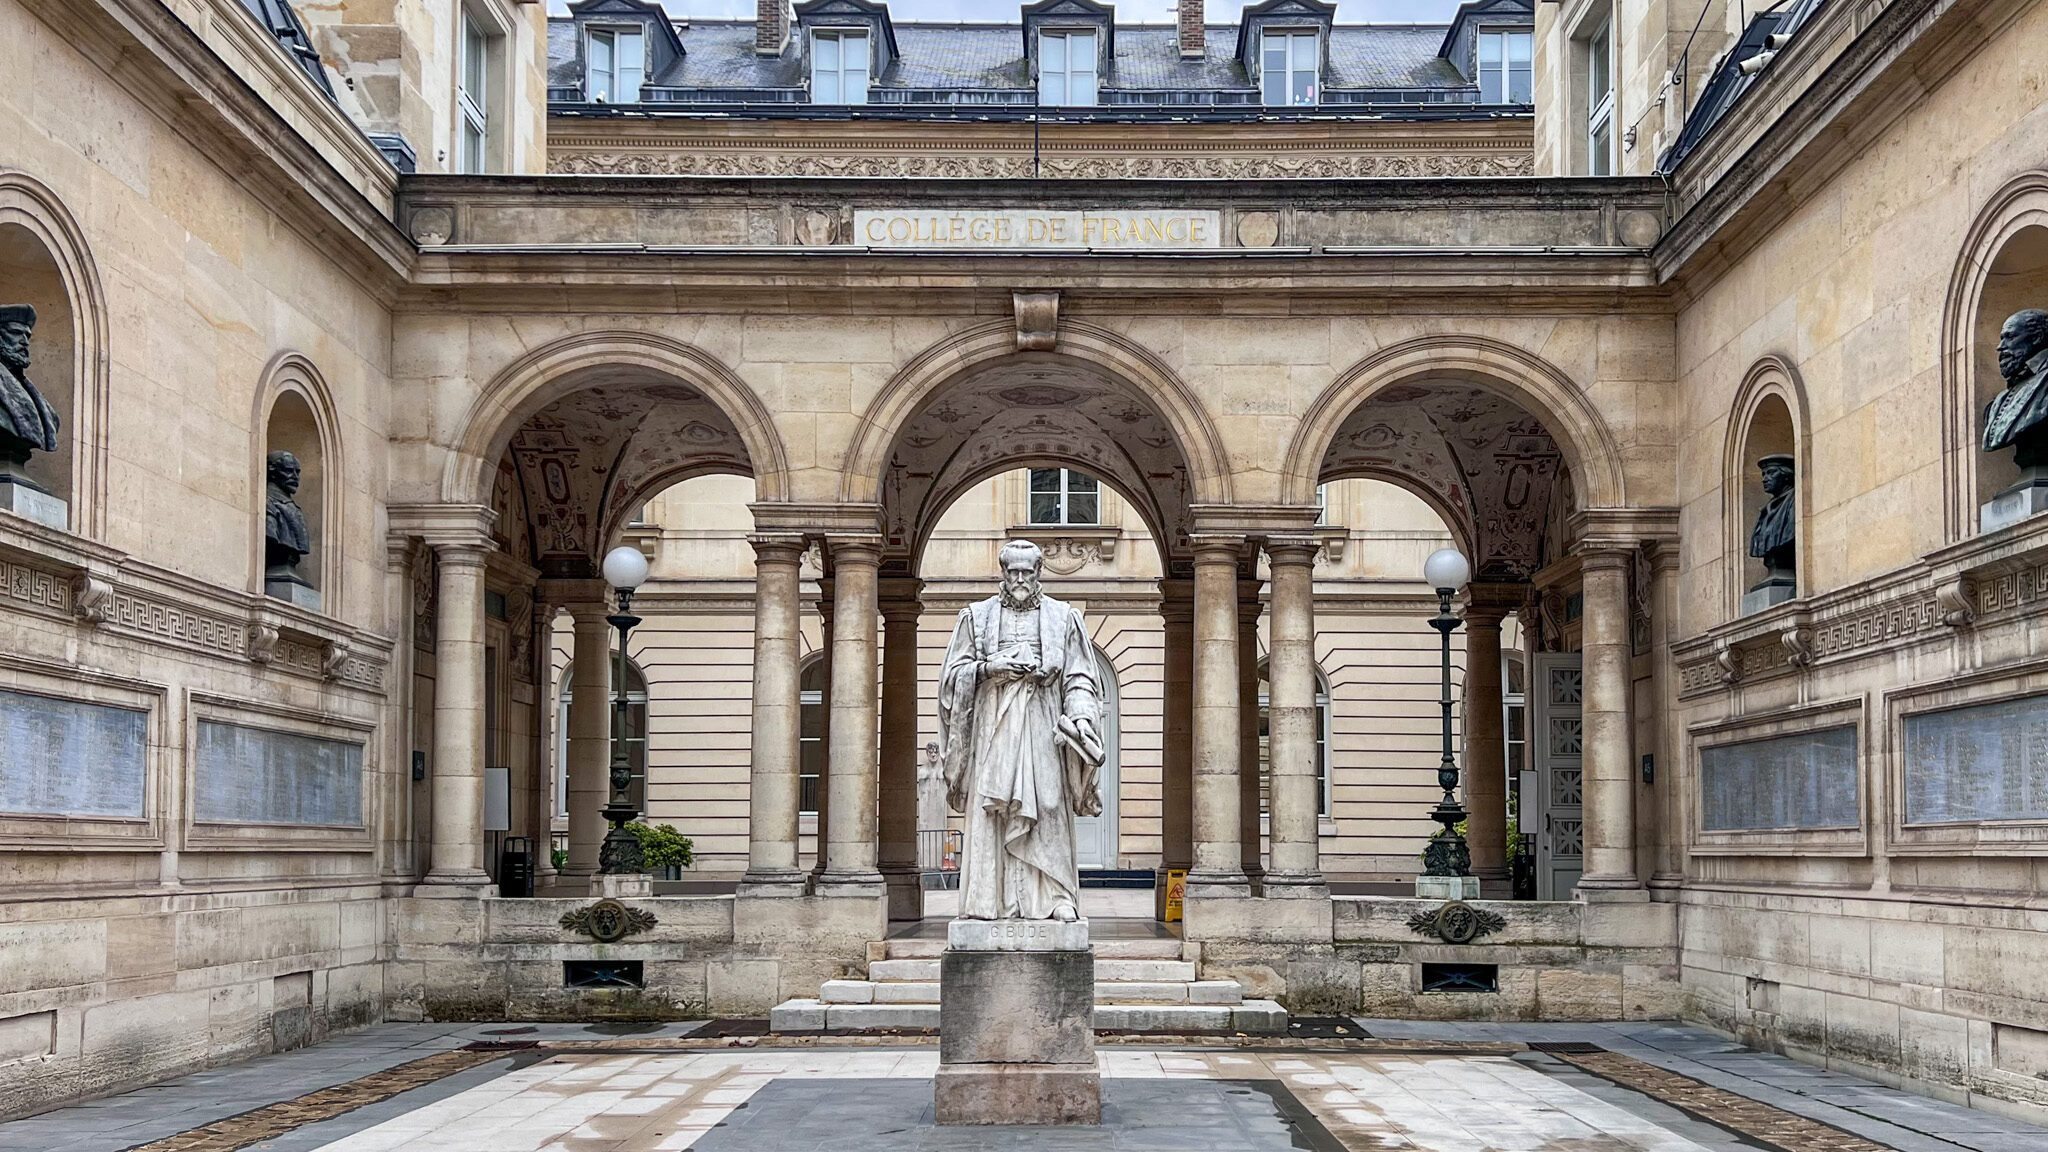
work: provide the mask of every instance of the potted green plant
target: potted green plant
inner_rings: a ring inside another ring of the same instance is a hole
[[[640,841],[644,865],[648,872],[669,880],[681,880],[681,870],[694,862],[693,841],[671,825],[636,823],[626,825]]]

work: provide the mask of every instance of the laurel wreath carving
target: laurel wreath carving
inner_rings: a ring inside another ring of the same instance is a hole
[[[600,943],[611,943],[631,935],[650,930],[658,923],[657,917],[650,912],[630,907],[615,899],[605,898],[586,907],[565,912],[558,921],[564,929],[588,935]]]
[[[1434,936],[1449,944],[1465,944],[1504,928],[1506,921],[1500,914],[1460,901],[1450,901],[1436,909],[1417,912],[1409,917],[1406,925],[1417,934]]]

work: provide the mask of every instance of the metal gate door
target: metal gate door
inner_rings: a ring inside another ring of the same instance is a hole
[[[1568,900],[1583,868],[1583,678],[1579,653],[1539,653],[1535,655],[1533,683],[1529,687],[1535,789],[1524,789],[1525,810],[1534,810],[1537,836],[1537,899],[1542,900]]]

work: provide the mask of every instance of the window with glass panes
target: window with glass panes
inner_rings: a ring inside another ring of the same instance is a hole
[[[1603,24],[1587,42],[1588,112],[1588,173],[1592,175],[1612,174],[1614,98],[1611,69],[1611,25]]]
[[[815,815],[819,810],[819,794],[825,759],[826,714],[825,709],[825,662],[821,659],[815,659],[805,666],[800,675],[800,718],[799,812]]]
[[[1275,30],[1263,34],[1261,64],[1263,101],[1267,106],[1313,106],[1317,100],[1319,69],[1318,33],[1313,30]]]
[[[626,666],[627,708],[625,722],[624,743],[632,776],[629,791],[635,805],[645,812],[647,764],[647,732],[648,692],[645,677],[637,665],[629,661]],[[557,816],[568,815],[568,748],[569,718],[575,690],[572,665],[564,669],[558,707],[556,734],[556,778]],[[606,730],[608,737],[616,720],[616,695],[607,697]],[[609,658],[613,675],[617,676],[618,662],[615,654]]]
[[[1053,106],[1092,106],[1098,103],[1097,42],[1094,30],[1046,30],[1039,34],[1039,100],[1041,104]]]
[[[1094,525],[1100,522],[1100,486],[1095,478],[1085,473],[1067,469],[1032,469],[1029,475],[1029,523],[1036,524]]]
[[[827,104],[866,104],[869,79],[869,51],[867,34],[857,31],[815,30],[812,35],[812,102]]]
[[[466,8],[462,13],[458,97],[460,123],[458,130],[456,166],[458,171],[466,173],[481,173],[485,171],[489,142],[488,91],[490,38]]]
[[[1270,754],[1270,688],[1267,665],[1262,663],[1259,668],[1258,695],[1258,758],[1260,809],[1262,814],[1270,814],[1271,759]],[[1315,760],[1319,816],[1327,817],[1331,811],[1327,772],[1327,753],[1330,708],[1327,685],[1318,671],[1315,699],[1316,716],[1315,737]]]
[[[645,78],[645,42],[641,28],[595,28],[588,29],[586,99],[594,102],[627,104],[640,102]]]
[[[1528,104],[1533,102],[1532,33],[1527,31],[1503,31],[1480,31],[1477,40],[1477,60],[1481,102],[1489,104]]]

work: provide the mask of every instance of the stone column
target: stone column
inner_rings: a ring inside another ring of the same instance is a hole
[[[538,688],[534,695],[535,717],[533,751],[534,776],[529,818],[534,850],[534,890],[536,894],[555,883],[557,874],[552,861],[552,827],[556,806],[551,800],[554,754],[554,725],[560,722],[551,706],[552,698],[548,690],[551,665],[553,605],[548,603],[540,588],[535,588],[531,618],[526,622],[529,632],[529,672]]]
[[[1262,852],[1258,715],[1258,620],[1262,606],[1259,599],[1260,582],[1254,579],[1238,581],[1238,631],[1237,638],[1239,699],[1238,818],[1241,867],[1256,894],[1266,871]]]
[[[484,599],[486,558],[493,545],[480,531],[470,538],[433,541],[439,570],[436,658],[435,725],[432,792],[432,839],[429,871],[421,885],[468,891],[488,883],[483,866],[483,759],[485,747],[485,674]]]
[[[826,830],[826,865],[819,882],[819,890],[848,895],[881,895],[883,890],[877,855],[878,722],[877,707],[877,633],[879,544],[868,539],[833,542],[834,595],[830,703],[833,720],[830,735],[830,815]]]
[[[1653,783],[1644,787],[1657,814],[1656,851],[1648,884],[1653,900],[1675,900],[1684,880],[1684,820],[1680,769],[1681,743],[1676,723],[1678,687],[1669,648],[1678,631],[1677,609],[1679,554],[1676,540],[1664,540],[1651,549],[1650,560],[1653,583],[1650,593],[1650,661],[1655,721]]]
[[[1464,616],[1466,651],[1463,699],[1465,704],[1463,769],[1468,820],[1467,838],[1473,873],[1481,882],[1483,895],[1505,894],[1488,891],[1506,884],[1511,876],[1505,845],[1506,807],[1505,739],[1503,730],[1501,634],[1503,619],[1515,600],[1487,594],[1490,590],[1475,584],[1469,591]]]
[[[1238,570],[1242,539],[1226,536],[1202,536],[1194,542],[1193,701],[1193,865],[1188,878],[1189,896],[1248,896],[1251,890],[1242,866],[1240,827],[1241,688],[1239,667]]]
[[[820,618],[819,681],[823,686],[820,713],[819,747],[822,751],[816,797],[814,857],[809,873],[813,884],[825,873],[827,858],[826,848],[830,818],[833,761],[831,752],[833,647],[834,614],[833,610],[834,582],[827,576],[818,580],[819,596],[815,606]]]
[[[1319,861],[1320,792],[1316,775],[1317,731],[1313,565],[1320,548],[1314,538],[1276,537],[1266,542],[1271,578],[1271,609],[1268,665],[1270,868],[1264,876],[1266,896],[1328,895]]]
[[[801,895],[804,879],[798,867],[798,798],[800,766],[800,565],[805,546],[800,536],[754,536],[756,574],[749,823],[749,865],[741,885],[755,895]]]
[[[1193,582],[1186,579],[1160,579],[1162,630],[1162,861],[1155,887],[1155,918],[1165,917],[1166,871],[1190,869],[1193,859],[1193,750],[1192,746],[1193,632]]]
[[[562,876],[587,881],[597,871],[600,846],[608,826],[600,813],[610,794],[608,781],[613,704],[611,698],[612,655],[606,606],[599,601],[570,605],[574,632],[567,742],[567,779],[568,847]]]
[[[1612,899],[1623,892],[1642,897],[1635,856],[1633,745],[1629,714],[1630,680],[1628,580],[1632,561],[1629,552],[1605,549],[1586,553],[1581,564],[1583,693],[1584,870],[1578,886],[1584,896]]]
[[[893,920],[921,920],[923,907],[918,850],[917,790],[919,693],[918,672],[918,625],[922,607],[917,598],[923,582],[912,577],[881,580],[881,612],[883,623],[880,771],[879,867],[889,892],[889,917]]]

